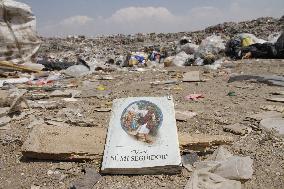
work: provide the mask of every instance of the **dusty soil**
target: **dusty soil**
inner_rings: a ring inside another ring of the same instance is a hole
[[[270,92],[283,90],[283,88],[249,81],[228,83],[229,73],[261,74],[284,74],[284,60],[250,60],[248,61],[230,62],[224,66],[228,67],[216,71],[208,70],[203,67],[169,68],[164,71],[128,72],[110,72],[117,79],[99,82],[113,93],[107,98],[82,98],[78,103],[67,103],[67,107],[82,109],[88,118],[95,120],[94,126],[108,128],[110,112],[95,112],[96,107],[108,107],[113,99],[134,96],[160,96],[173,95],[176,109],[196,111],[198,115],[187,122],[177,122],[178,131],[193,133],[220,134],[233,136],[236,140],[232,146],[226,146],[230,151],[237,155],[244,156],[250,156],[254,161],[253,167],[254,171],[253,178],[243,183],[243,189],[284,189],[284,149],[283,140],[274,134],[263,131],[252,131],[249,135],[242,137],[224,131],[222,126],[237,123],[243,123],[248,125],[255,124],[244,120],[247,115],[262,112],[261,105],[281,105],[281,103],[265,101],[270,96]],[[29,188],[39,186],[43,188],[53,189],[67,188],[71,182],[83,174],[81,168],[95,166],[99,172],[101,161],[81,163],[27,160],[22,157],[21,146],[31,130],[27,127],[33,119],[54,117],[59,110],[30,109],[22,112],[23,117],[13,121],[7,126],[0,129],[0,188],[7,189]],[[183,188],[192,174],[183,168],[182,173],[177,175],[131,176],[117,176],[103,175],[102,180],[93,188],[137,188],[141,189],[156,188]],[[199,70],[206,81],[197,83],[183,83],[153,86],[149,82],[160,80],[161,81],[176,78],[181,80],[180,76],[184,71]],[[183,97],[192,93],[201,93],[206,97],[197,101],[188,101]],[[83,80],[93,80],[93,76],[89,76],[83,79],[75,81],[80,85]],[[236,96],[227,96],[230,91],[236,92]],[[73,78],[64,82],[74,82]],[[52,98],[52,100],[60,100],[60,98]],[[207,156],[200,156],[201,160]]]

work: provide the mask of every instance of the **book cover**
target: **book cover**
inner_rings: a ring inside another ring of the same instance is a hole
[[[114,100],[113,104],[112,113],[110,120],[101,171],[102,173],[115,174],[174,174],[181,171],[181,161],[178,138],[173,101],[171,97],[132,97],[130,98],[120,99]]]

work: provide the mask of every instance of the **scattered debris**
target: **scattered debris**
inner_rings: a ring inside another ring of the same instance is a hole
[[[187,95],[185,98],[185,99],[190,100],[196,101],[201,98],[206,98],[201,94],[189,94],[191,95]]]
[[[178,82],[178,80],[167,80],[165,81],[159,81],[151,82],[151,85],[159,85],[172,84],[177,84]]]
[[[276,105],[262,105],[260,108],[263,110],[271,111],[275,111],[279,112],[284,113],[284,106]]]
[[[96,172],[95,168],[86,168],[81,171],[85,174],[84,175],[72,183],[69,189],[90,189],[94,187],[97,182],[99,182],[102,177],[99,173]]]
[[[252,80],[262,83],[264,83],[269,85],[282,86],[283,88],[284,84],[284,78],[283,76],[271,75],[232,75],[228,81],[230,84],[230,82],[241,81]]]
[[[184,189],[241,189],[241,182],[239,181],[232,180],[226,179],[216,174],[208,172],[209,171],[196,170],[198,171],[194,171],[194,172],[190,179],[187,183]]]
[[[273,129],[277,131],[278,133],[279,131],[279,134],[284,136],[284,118],[266,118],[268,119],[263,119],[260,123],[260,127],[269,130]]]
[[[189,150],[203,151],[210,147],[228,144],[232,144],[234,141],[234,139],[232,137],[223,135],[218,135],[198,134],[193,134],[183,133],[179,133],[179,142],[182,149],[184,150],[191,149]]]
[[[280,102],[284,103],[284,97],[273,97],[271,98],[267,98],[268,101],[276,102]]]
[[[281,113],[274,111],[266,111],[268,112],[264,112],[256,114],[254,114],[246,117],[254,120],[260,121],[267,118],[281,118],[283,115]]]
[[[197,113],[189,111],[184,111],[176,110],[175,113],[175,117],[177,121],[181,121],[185,122],[194,117],[198,114]]]
[[[188,182],[185,188],[196,189],[207,188],[205,189],[217,188],[224,189],[228,188],[241,189],[241,184],[240,180],[244,181],[252,178],[253,170],[252,166],[254,161],[249,157],[242,157],[233,155],[227,150],[221,146],[213,153],[214,154],[205,161],[197,162],[193,164],[196,169],[193,173],[193,175]]]
[[[105,141],[106,133],[105,129],[93,127],[94,128],[74,127],[55,126],[41,125],[36,125],[30,133],[28,139],[24,143],[22,147],[22,153],[24,157],[29,158],[37,159],[62,160],[75,161],[92,160],[97,159],[101,157],[103,153],[103,145]]]
[[[190,72],[186,72],[183,77],[183,82],[197,82],[201,81],[200,76],[200,75],[199,71],[192,71]]]
[[[232,96],[230,97],[234,96],[237,96],[236,93],[237,92],[231,91],[226,95],[228,96]]]
[[[248,134],[250,132],[250,128],[247,127],[237,123],[237,124],[223,126],[224,131],[233,133],[234,134],[239,135],[243,135],[241,136]]]
[[[193,170],[193,164],[200,159],[199,158],[197,154],[198,153],[193,152],[191,153],[189,153],[182,156],[182,163],[183,167],[185,167],[188,171],[192,172]]]

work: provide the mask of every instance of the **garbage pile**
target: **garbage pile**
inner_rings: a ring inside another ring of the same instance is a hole
[[[283,31],[281,25],[281,19],[267,18],[260,18],[252,21],[236,23],[226,23],[211,27],[201,31],[163,34],[146,34],[124,35],[98,36],[94,38],[88,38],[84,36],[68,36],[66,39],[54,38],[43,39],[43,44],[38,54],[37,58],[39,63],[43,61],[48,62],[53,65],[58,63],[64,65],[71,63],[76,63],[77,59],[80,58],[86,61],[91,61],[96,60],[98,64],[110,66],[115,69],[123,67],[158,67],[204,65],[212,69],[218,69],[224,62],[236,59],[259,58],[279,58],[283,57],[283,35],[280,37]]]

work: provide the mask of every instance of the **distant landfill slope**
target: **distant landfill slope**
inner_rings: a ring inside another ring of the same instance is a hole
[[[150,33],[144,34],[140,33],[132,35],[127,35],[123,34],[104,36],[90,38],[82,36],[78,37],[54,38],[42,38],[43,42],[38,55],[46,56],[47,54],[54,53],[54,56],[60,58],[65,57],[69,60],[76,61],[76,55],[74,54],[83,56],[87,59],[95,58],[100,59],[110,57],[114,58],[126,54],[130,51],[140,51],[149,45],[158,49],[164,47],[169,50],[171,49],[175,49],[175,42],[182,38],[184,36],[191,37],[191,41],[196,44],[200,44],[203,39],[213,34],[221,35],[223,39],[227,40],[239,33],[250,33],[261,39],[267,40],[268,36],[274,33],[280,32],[284,30],[284,15],[279,19],[268,17],[264,17],[249,21],[245,21],[237,23],[233,22],[227,22],[213,26],[208,27],[204,30],[189,32],[167,33]]]

